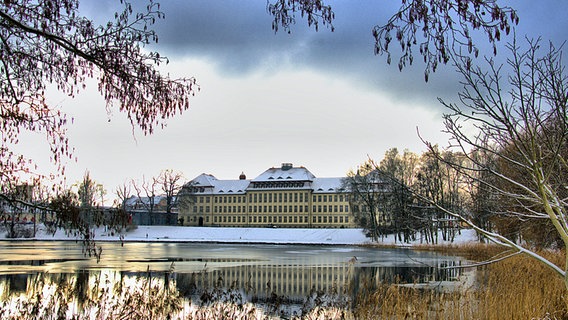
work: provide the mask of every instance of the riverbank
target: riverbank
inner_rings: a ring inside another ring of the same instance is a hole
[[[371,244],[370,239],[365,236],[363,229],[320,229],[298,228],[249,228],[205,227],[157,226],[138,226],[137,228],[122,235],[108,233],[104,228],[99,228],[94,231],[94,241],[157,242],[201,242],[224,243],[259,243],[282,244],[318,244],[341,245],[358,245]],[[48,234],[42,226],[37,229],[35,238],[6,239],[5,232],[0,232],[0,240],[77,240],[77,236],[66,234],[62,229],[53,234]],[[477,238],[473,230],[462,230],[452,243],[457,244],[475,242]],[[392,235],[379,240],[379,244],[386,245],[401,245]],[[404,246],[420,245],[422,241],[418,240]]]

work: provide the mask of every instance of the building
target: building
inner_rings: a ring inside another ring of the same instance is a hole
[[[348,194],[342,189],[342,178],[317,178],[307,169],[303,167],[295,167],[289,163],[285,163],[280,167],[270,168],[252,180],[247,180],[245,175],[241,174],[238,180],[220,180],[209,174],[202,174],[184,185],[178,196],[179,221],[185,226],[267,227],[310,228],[347,228],[356,227],[355,222],[351,213]]]
[[[142,197],[132,196],[125,200],[123,205],[135,225],[174,225],[178,224],[178,215],[176,203],[176,196],[169,200],[174,204],[169,213],[167,209],[168,204],[168,196],[160,195],[150,197]]]

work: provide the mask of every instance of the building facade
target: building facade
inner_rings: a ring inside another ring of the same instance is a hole
[[[168,213],[167,206],[168,201],[167,196],[159,195],[151,197],[142,197],[132,196],[124,201],[123,205],[127,213],[129,214],[132,221],[135,225],[176,225],[179,223],[176,201],[176,196],[169,200],[174,204]]]
[[[284,163],[281,167],[268,169],[252,180],[247,180],[243,173],[238,180],[220,180],[209,174],[202,174],[184,185],[178,196],[179,221],[182,225],[191,226],[261,227],[304,228],[349,228],[356,227],[350,207],[348,194],[342,188],[342,178],[316,178],[310,171],[303,167],[295,167],[289,163]]]

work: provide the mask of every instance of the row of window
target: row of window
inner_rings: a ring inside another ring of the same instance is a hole
[[[293,216],[283,216],[248,216],[248,223],[262,223],[266,224],[285,223],[309,223],[309,219],[308,216],[303,216],[299,215]],[[320,215],[316,216],[312,216],[312,223],[334,223],[336,224],[349,223],[349,216],[325,216]],[[247,216],[241,216],[237,215],[229,216],[226,215],[222,216],[213,216],[213,223],[247,223]],[[209,223],[209,217],[206,217],[206,223]],[[197,221],[199,217],[195,217],[195,221]]]
[[[299,213],[308,213],[308,205],[283,205],[269,205],[259,206],[255,205],[249,207],[248,213]],[[349,212],[349,205],[313,205],[312,212],[315,213],[322,213],[333,212],[338,213]],[[245,213],[246,206],[242,205],[237,205],[235,206],[214,206],[213,213]],[[193,213],[210,213],[210,206],[193,206]]]
[[[304,187],[304,182],[300,181],[273,181],[275,182],[269,181],[271,182],[253,182],[252,184],[252,188],[300,188]]]
[[[277,268],[273,269],[266,267],[251,268],[247,266],[245,267],[230,268],[225,271],[214,270],[208,273],[206,279],[200,277],[197,280],[198,284],[209,283],[222,279],[228,284],[241,281],[247,281],[246,285],[253,285],[258,292],[266,289],[266,282],[271,282],[271,290],[285,290],[285,293],[308,294],[312,288],[325,289],[333,285],[341,284],[351,277],[346,267],[318,267],[306,268],[302,267],[286,268]]]
[[[308,202],[308,194],[296,192],[294,193],[253,193],[249,194],[249,202],[270,202],[268,203],[277,202]],[[313,195],[312,202],[341,202],[348,201],[347,195],[341,194],[330,195],[324,194],[320,194],[318,195]],[[214,203],[245,203],[245,196],[214,196]],[[210,203],[210,197],[207,196],[203,197],[198,197],[198,203]]]

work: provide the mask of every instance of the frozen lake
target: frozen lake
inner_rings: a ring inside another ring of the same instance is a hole
[[[431,252],[417,251],[409,249],[383,249],[354,246],[287,245],[253,244],[173,243],[131,242],[122,244],[114,242],[99,242],[103,252],[100,261],[84,256],[82,246],[72,241],[1,241],[0,246],[0,286],[5,295],[11,292],[25,291],[30,276],[41,273],[71,277],[78,274],[88,277],[103,274],[120,275],[115,277],[167,274],[177,281],[176,285],[182,292],[187,291],[186,286],[195,286],[195,274],[206,275],[198,285],[207,286],[220,280],[226,285],[253,288],[255,293],[261,295],[270,287],[270,292],[295,297],[305,296],[311,289],[326,290],[332,286],[348,284],[352,287],[358,287],[360,281],[389,282],[395,279],[409,283],[456,280],[462,269],[446,269],[441,267],[460,265],[463,258]]]

